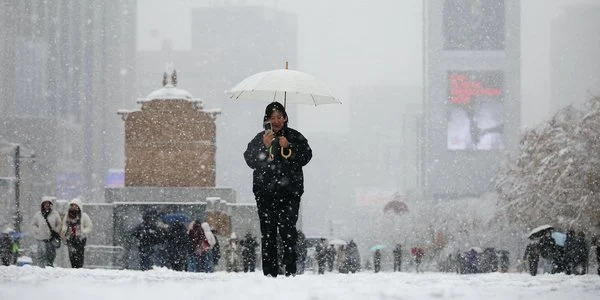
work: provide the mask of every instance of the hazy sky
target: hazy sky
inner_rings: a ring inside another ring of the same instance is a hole
[[[298,15],[299,27],[299,48],[297,67],[293,63],[290,68],[310,73],[318,78],[337,96],[344,102],[348,104],[348,92],[351,86],[380,85],[422,85],[422,0],[407,1],[385,0],[368,1],[362,0],[319,0],[239,1],[146,0],[138,2],[138,42],[139,50],[159,49],[163,39],[171,39],[176,49],[185,50],[191,48],[191,8],[200,6],[234,4],[260,5],[278,8]],[[560,8],[566,4],[597,3],[593,0],[528,0],[521,3],[522,120],[523,127],[535,126],[550,115],[548,104],[550,96],[549,83],[549,35],[550,21],[560,13]],[[349,105],[333,106],[307,107],[300,108],[302,119],[322,118],[321,126],[327,126],[330,132],[344,132],[348,126]],[[308,123],[300,121],[298,127],[306,131],[317,130]]]

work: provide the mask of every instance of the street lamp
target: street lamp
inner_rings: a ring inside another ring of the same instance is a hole
[[[15,177],[15,230],[20,233],[21,231],[22,216],[20,206],[20,149],[20,145],[16,143],[14,155]]]
[[[21,177],[20,170],[21,158],[35,158],[35,153],[32,152],[32,154],[28,156],[21,156],[20,151],[20,144],[15,144],[14,160],[15,172],[15,229],[17,232],[21,232],[22,215],[20,205],[20,189]]]

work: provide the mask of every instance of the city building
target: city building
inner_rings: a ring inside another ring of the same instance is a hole
[[[424,96],[423,107],[424,119],[422,133],[422,189],[427,199],[449,199],[481,195],[494,190],[493,182],[506,156],[506,151],[517,149],[520,129],[520,3],[515,0],[500,0],[478,1],[462,0],[424,1]]]
[[[23,174],[23,198],[31,202],[23,206],[35,211],[41,195],[53,195],[63,199],[81,196],[88,202],[100,202],[104,200],[104,179],[109,169],[121,166],[123,159],[122,149],[123,139],[120,120],[115,113],[127,101],[134,99],[136,30],[136,0],[84,1],[59,0],[39,1],[0,1],[0,36],[4,37],[0,49],[0,63],[3,67],[0,71],[0,116],[3,121],[0,125],[0,134],[20,145],[25,151],[35,151],[36,159]]]
[[[550,40],[549,50],[550,49],[551,107],[554,112],[570,104],[580,105],[594,96],[600,95],[600,36],[599,32],[600,20],[597,16],[600,14],[600,5],[571,5],[563,8],[563,12],[555,19],[551,21]]]

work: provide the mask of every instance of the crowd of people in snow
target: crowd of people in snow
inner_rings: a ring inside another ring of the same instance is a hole
[[[229,236],[226,244],[222,248],[216,232],[207,222],[196,220],[189,222],[183,220],[166,223],[160,221],[156,213],[150,212],[143,215],[143,221],[132,230],[131,236],[136,242],[139,259],[139,270],[148,270],[156,266],[161,266],[180,271],[213,273],[220,263],[224,263],[226,272],[254,272],[256,268],[256,263],[258,243],[253,235],[248,232],[240,241],[234,232]],[[129,265],[125,268],[138,268],[138,267]]]
[[[529,273],[534,276],[538,273],[539,266],[543,267],[544,272],[553,274],[558,273],[581,275],[588,273],[590,250],[590,245],[595,245],[596,251],[596,258],[599,265],[597,272],[600,276],[600,253],[598,237],[594,237],[589,245],[586,239],[584,232],[576,232],[573,230],[568,230],[563,240],[560,233],[556,234],[557,231],[548,230],[542,237],[534,239],[527,245],[523,258],[523,260]]]
[[[124,267],[143,270],[148,270],[156,266],[163,266],[174,270],[193,272],[214,272],[219,264],[228,272],[254,272],[257,268],[257,257],[260,252],[260,243],[249,231],[241,240],[233,233],[227,237],[227,243],[221,248],[216,232],[208,223],[200,220],[186,221],[162,222],[156,211],[144,213],[141,222],[129,233],[136,246],[140,265]],[[83,268],[86,242],[92,228],[91,218],[83,211],[83,203],[77,198],[69,201],[67,210],[61,213],[54,208],[55,197],[43,197],[40,203],[40,209],[33,217],[30,223],[31,232],[37,241],[37,251],[34,263],[40,267],[53,266],[57,248],[63,244],[67,246],[70,263],[73,268]],[[567,231],[562,240],[556,230],[549,230],[529,243],[526,248],[521,266],[532,275],[536,275],[540,266],[544,273],[560,273],[580,275],[588,273],[590,250],[595,247],[596,259],[600,259],[599,242],[596,236],[588,242],[583,232]],[[384,246],[369,249],[373,252],[372,258],[366,258],[364,267],[361,266],[361,257],[357,244],[352,239],[347,242],[341,240],[329,241],[325,238],[307,239],[301,231],[297,231],[296,262],[298,275],[310,268],[320,275],[326,272],[355,273],[363,269],[372,270],[376,273],[382,271],[383,252],[387,251]],[[486,248],[472,247],[466,251],[456,253],[437,263],[437,270],[462,274],[496,272],[509,272],[509,251]],[[0,238],[0,258],[3,265],[17,264],[20,234],[7,227]],[[409,263],[414,266],[416,272],[421,272],[421,264],[427,250],[419,247],[412,247],[408,253],[412,259]],[[393,261],[393,271],[402,271],[403,247],[398,243],[391,252]],[[278,274],[285,274],[283,252],[278,250]],[[282,240],[277,238],[278,248],[282,248]]]

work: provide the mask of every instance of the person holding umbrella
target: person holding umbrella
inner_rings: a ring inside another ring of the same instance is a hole
[[[288,127],[288,117],[284,106],[278,102],[272,102],[266,106],[263,122],[267,125],[264,131],[259,132],[249,143],[244,154],[245,161],[249,167],[253,169],[253,190],[256,200],[260,223],[261,235],[263,275],[276,277],[278,273],[277,254],[277,233],[281,236],[283,247],[283,261],[286,276],[296,275],[296,256],[297,232],[296,227],[301,197],[304,192],[303,167],[312,159],[312,151],[307,140],[300,132]]]

